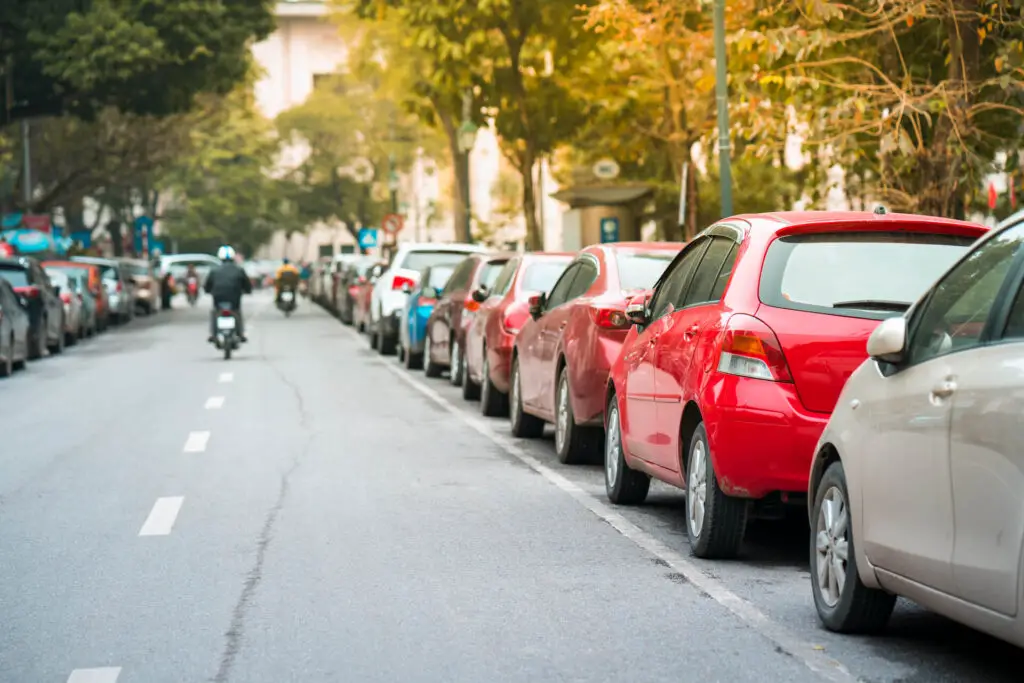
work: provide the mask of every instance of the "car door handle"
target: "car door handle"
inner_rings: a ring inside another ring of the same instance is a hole
[[[947,398],[955,392],[957,388],[957,384],[951,380],[947,380],[942,382],[931,390],[931,395],[937,398]]]
[[[684,339],[688,340],[693,338],[694,335],[698,332],[700,328],[699,324],[694,324],[684,332]]]

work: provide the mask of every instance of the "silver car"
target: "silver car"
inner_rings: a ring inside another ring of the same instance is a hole
[[[124,323],[134,318],[135,306],[134,293],[130,278],[118,260],[98,257],[75,256],[72,261],[98,265],[101,269],[101,276],[108,293],[109,308],[111,320],[116,323]]]
[[[1024,582],[1024,297],[1024,221],[1004,226],[983,238],[904,315],[883,321],[867,342],[869,358],[850,377],[818,445],[810,474],[811,569],[813,598],[821,621],[831,630],[846,632],[876,631],[886,625],[897,595],[1019,646],[1024,646],[1024,611],[1021,604]]]

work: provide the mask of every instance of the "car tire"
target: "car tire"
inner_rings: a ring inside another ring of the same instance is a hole
[[[461,371],[463,376],[462,393],[464,400],[471,401],[475,401],[480,400],[481,394],[481,384],[472,380],[469,372],[468,361],[468,357],[463,353],[462,362],[462,369]]]
[[[605,474],[606,494],[610,502],[617,505],[637,505],[643,503],[648,495],[651,479],[647,474],[631,469],[625,461],[618,402],[617,397],[613,396],[606,411],[606,433],[604,449],[605,459]]]
[[[396,352],[397,360],[404,365],[406,354],[405,347],[400,343],[396,345]]]
[[[381,356],[386,356],[394,355],[396,352],[397,341],[394,337],[388,336],[383,328],[383,318],[380,323],[381,329],[380,328],[377,335],[378,339],[378,350]]]
[[[32,360],[37,360],[43,358],[46,354],[46,331],[48,323],[44,317],[37,329],[34,337],[30,339],[30,347],[28,357]]]
[[[702,421],[697,427],[690,441],[690,448],[687,460],[686,497],[686,527],[693,554],[702,559],[727,559],[737,557],[741,548],[748,516],[749,500],[727,496],[719,487],[712,460],[706,429]]]
[[[378,335],[371,321],[366,324],[366,330],[368,335],[368,339],[371,349],[378,350]]]
[[[423,363],[425,375],[430,378],[436,378],[441,377],[442,371],[442,367],[435,363],[432,359],[432,345],[429,332],[424,341],[424,352]]]
[[[13,356],[15,350],[13,333],[9,339],[8,352],[4,361],[0,365],[0,377],[4,378],[9,377],[13,374],[14,368]]]
[[[487,350],[485,346],[483,350],[483,375],[481,385],[481,413],[487,417],[503,417],[508,415],[509,408],[508,395],[498,389],[492,381]]]
[[[599,441],[598,435],[595,430],[577,425],[571,403],[571,394],[569,386],[569,375],[567,366],[562,367],[556,388],[555,441],[556,454],[560,463],[572,465],[585,463],[591,460]]]
[[[61,332],[58,335],[58,342],[48,346],[49,350],[52,355],[58,355],[64,352],[66,342],[65,322],[62,316],[60,327]]]
[[[418,370],[423,368],[423,354],[414,352],[410,350],[404,350],[404,367],[408,370]]]
[[[519,366],[518,359],[513,359],[510,380],[511,385],[510,404],[510,415],[511,431],[514,436],[520,438],[538,438],[543,435],[544,421],[537,417],[526,413],[523,408],[522,401]]]
[[[450,340],[449,345],[449,371],[450,383],[454,386],[462,386],[464,377],[463,351],[457,339],[453,336]]]
[[[880,631],[885,627],[895,606],[896,596],[884,591],[865,586],[859,578],[848,503],[849,498],[844,468],[841,462],[837,461],[829,466],[822,478],[815,497],[810,535],[810,567],[813,599],[820,619],[828,630],[845,633],[871,633]],[[833,571],[841,573],[844,585],[838,586],[839,574]],[[845,564],[836,555],[844,553],[846,557]],[[826,514],[826,506],[832,509]],[[830,524],[829,519],[836,520]]]

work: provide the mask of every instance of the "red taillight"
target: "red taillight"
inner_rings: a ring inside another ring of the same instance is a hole
[[[407,286],[411,288],[415,286],[415,281],[411,278],[399,275],[393,276],[392,286],[392,290],[401,290]]]
[[[70,293],[66,292],[65,292],[60,295],[61,300],[66,304],[70,304],[71,302],[71,297]]]
[[[28,298],[33,298],[31,299],[39,298],[40,294],[40,289],[36,286],[28,286],[24,287],[16,288],[16,293],[20,294]]]
[[[738,314],[730,318],[723,333],[718,366],[719,372],[763,380],[782,382],[792,382],[792,377],[781,346],[775,334],[768,325],[753,316]]]
[[[509,306],[506,310],[502,320],[502,324],[505,331],[513,335],[517,334],[529,318],[529,307],[523,302],[517,302]]]
[[[594,307],[590,309],[590,313],[592,320],[597,326],[608,329],[628,329],[630,324],[624,313],[621,309],[615,308]]]
[[[221,310],[219,314],[221,318],[222,317],[233,317],[233,312],[230,310]]]
[[[464,301],[463,306],[465,311],[472,312],[477,312],[480,308],[480,303],[468,296]]]
[[[120,293],[121,293],[123,289],[123,285],[119,280],[116,284],[115,288],[115,292]]]
[[[348,288],[348,292],[350,296],[355,297],[358,295],[359,291],[359,287],[356,285],[352,285]]]

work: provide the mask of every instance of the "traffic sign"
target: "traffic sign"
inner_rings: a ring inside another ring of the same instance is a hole
[[[358,233],[358,240],[359,246],[363,249],[367,249],[375,247],[378,245],[378,232],[376,229],[368,228],[361,228]]]
[[[389,235],[395,235],[402,229],[404,222],[403,217],[399,214],[387,214],[382,221],[382,229]]]
[[[619,242],[619,219],[616,217],[605,217],[600,220],[601,243]]]

